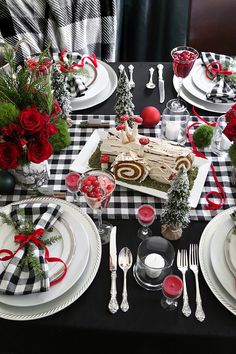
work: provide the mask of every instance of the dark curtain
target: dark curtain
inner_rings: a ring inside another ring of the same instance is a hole
[[[171,49],[179,45],[186,45],[188,23],[189,5],[190,0],[117,0],[117,22],[118,27],[117,36],[117,59],[120,61],[171,61],[170,53]]]

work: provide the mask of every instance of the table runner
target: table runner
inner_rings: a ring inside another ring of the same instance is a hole
[[[50,172],[51,176],[48,185],[53,187],[54,191],[66,191],[65,182],[65,175],[69,172],[70,166],[77,155],[81,150],[92,133],[97,128],[91,127],[81,127],[80,123],[89,119],[100,119],[104,122],[108,122],[110,126],[114,126],[114,115],[101,115],[97,116],[85,115],[72,115],[73,125],[70,129],[72,141],[71,145],[67,148],[62,150],[60,154],[54,154],[49,161]],[[213,176],[210,169],[203,189],[201,195],[198,206],[190,211],[190,216],[191,220],[210,220],[224,209],[226,209],[235,205],[236,192],[236,188],[231,186],[229,179],[232,167],[231,163],[228,157],[224,158],[216,156],[210,152],[209,148],[201,150],[213,163],[218,179],[225,191],[227,197],[226,204],[222,208],[213,211],[205,210],[204,205],[206,205],[205,197],[206,193],[213,190],[217,190]],[[158,219],[160,219],[160,213],[163,206],[164,200],[129,189],[117,185],[109,204],[108,208],[103,210],[103,214],[104,218],[113,219],[135,219],[138,207],[142,204],[147,203],[153,205],[156,209]],[[19,185],[16,185],[14,195],[2,195],[0,198],[0,206],[29,197],[32,197],[32,191],[25,189]],[[160,136],[160,123],[154,128],[147,128],[139,129],[139,133],[149,136],[156,137]],[[79,196],[80,201],[79,206],[91,216],[96,217],[96,211],[93,212],[86,204],[83,197]],[[217,117],[203,117],[209,121],[215,121]],[[191,122],[198,121],[197,117],[191,117]],[[186,146],[190,145],[188,142]],[[193,130],[189,132],[193,133]]]

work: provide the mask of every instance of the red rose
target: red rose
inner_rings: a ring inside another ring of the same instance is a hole
[[[225,128],[223,132],[228,138],[231,142],[232,141],[236,142],[236,119],[231,119]]]
[[[57,133],[58,132],[58,128],[54,125],[52,123],[48,123],[46,126],[46,134],[47,132],[48,136],[51,136]]]
[[[46,133],[42,132],[42,133],[38,135],[35,141],[33,141],[28,144],[28,150],[27,154],[28,160],[33,162],[36,163],[40,163],[47,159],[51,156],[53,151],[51,143],[50,144],[48,140],[48,136]]]
[[[18,167],[19,163],[19,159],[21,154],[19,148],[12,142],[2,142],[4,143],[0,143],[0,168],[5,169],[14,169]]]
[[[43,127],[45,123],[45,114],[40,114],[40,112],[35,108],[37,107],[32,106],[32,107],[24,109],[20,114],[19,117],[19,121],[22,127],[27,131],[32,133],[39,132]]]
[[[4,127],[2,127],[1,132],[4,136],[7,136],[13,138],[11,139],[16,139],[23,135],[24,135],[24,129],[20,126],[14,123],[12,123]]]

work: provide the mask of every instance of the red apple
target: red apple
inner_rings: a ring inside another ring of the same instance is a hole
[[[141,112],[140,116],[141,116],[143,120],[142,124],[143,126],[148,128],[156,126],[159,123],[160,119],[160,111],[156,108],[153,106],[145,106]]]

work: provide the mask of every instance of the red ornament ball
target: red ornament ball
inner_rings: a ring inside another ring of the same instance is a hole
[[[159,123],[161,115],[159,110],[153,106],[147,106],[143,108],[140,115],[143,119],[142,125],[145,127],[150,128],[155,126]]]

